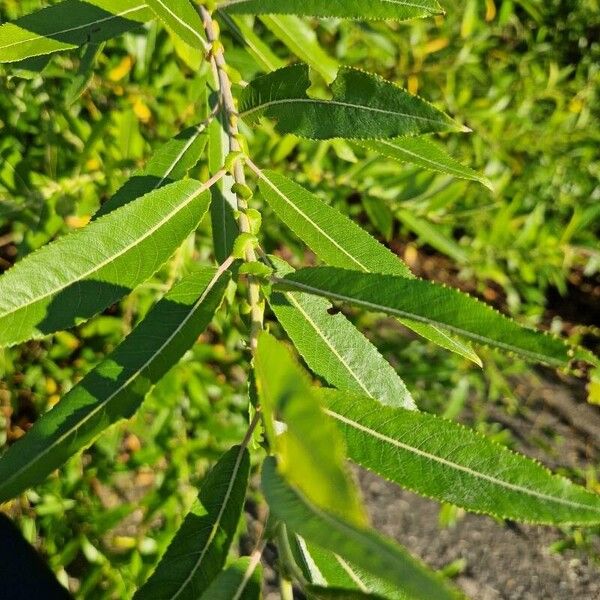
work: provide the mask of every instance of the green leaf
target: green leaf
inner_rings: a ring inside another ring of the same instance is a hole
[[[207,120],[182,131],[158,149],[150,159],[144,169],[137,172],[117,191],[113,197],[103,204],[93,217],[96,219],[144,195],[181,179],[197,164],[204,152],[207,141]]]
[[[197,226],[208,208],[210,197],[208,186],[192,179],[175,183],[146,195],[106,215],[82,229],[67,235],[29,255],[0,277],[0,345],[14,344],[71,327],[97,313],[126,295],[134,288],[147,279],[166,261]]]
[[[446,131],[460,131],[464,129],[449,117],[426,102],[378,76],[348,67],[342,67],[330,88],[331,100],[307,96],[307,92],[312,85],[308,65],[298,64],[283,68],[255,79],[241,91],[239,108],[240,116],[252,124],[262,117],[268,117],[276,121],[276,129],[280,134],[292,133],[302,137],[318,139],[344,138],[355,139],[383,138]]]
[[[277,471],[275,460],[270,456],[264,461],[262,475],[262,488],[273,516],[284,522],[290,530],[300,535],[308,541],[330,550],[374,575],[390,582],[406,593],[408,598],[427,600],[448,600],[457,597],[443,585],[436,575],[430,572],[403,549],[372,531],[363,527],[356,526],[317,506],[298,491],[289,485]]]
[[[261,332],[254,362],[258,394],[265,417],[265,428],[271,446],[280,458],[280,469],[317,504],[344,515],[354,523],[363,523],[366,519],[355,488],[345,469],[345,454],[343,445],[335,427],[325,419],[307,375],[294,359],[286,346],[267,333]],[[281,418],[288,428],[285,432],[277,436],[273,426],[275,418]]]
[[[237,198],[231,190],[234,183],[233,177],[227,174],[215,185],[211,188],[212,200],[210,209],[212,229],[213,245],[216,258],[221,263],[231,255],[234,243],[240,232],[234,214],[237,209]],[[218,93],[219,85],[218,79],[214,73],[210,82],[211,94],[209,98],[209,109],[219,112],[210,123],[208,133],[208,163],[209,170],[212,176],[222,169],[230,152],[229,145],[229,138],[226,126],[224,112],[219,110],[219,97]]]
[[[443,13],[437,0],[372,0],[366,4],[361,0],[224,0],[218,4],[219,8],[230,13],[253,14],[293,14],[301,16],[334,17],[357,19],[375,19],[404,20]]]
[[[291,541],[294,555],[305,577],[315,587],[310,587],[310,594],[316,598],[384,598],[388,600],[405,600],[406,595],[389,582],[375,576],[352,564],[333,552],[307,542],[297,534]]]
[[[556,366],[565,366],[569,359],[568,346],[561,340],[551,335],[524,327],[480,301],[457,290],[422,280],[377,274],[369,274],[328,267],[304,269],[285,276],[277,287],[284,290],[302,291],[342,302],[346,302],[376,312],[383,312],[394,316],[407,317],[424,323],[442,326],[475,342],[518,354],[528,359]]]
[[[186,43],[193,48],[205,49],[208,45],[203,34],[204,28],[199,15],[189,0],[146,0],[147,4],[166,26],[174,32]]]
[[[235,561],[216,578],[200,598],[200,600],[260,600],[261,596],[262,576],[262,568],[259,562],[254,561],[246,556]]]
[[[225,13],[221,13],[220,17],[226,24],[229,29],[241,44],[243,44],[248,52],[262,69],[268,72],[276,70],[285,66],[285,62],[279,58],[261,38],[255,33],[250,25],[248,25],[243,17],[233,17]]]
[[[73,79],[65,95],[65,103],[69,106],[78,100],[81,96],[88,88],[93,78],[93,70],[97,59],[101,54],[104,47],[104,42],[97,44],[88,44],[84,47],[79,67],[77,73]]]
[[[319,43],[314,29],[305,22],[297,17],[292,15],[284,16],[264,16],[260,19],[267,28],[293,53],[301,60],[323,76],[326,82],[331,83],[336,77],[339,66],[338,62],[327,54],[322,48]]]
[[[351,220],[297,184],[277,172],[256,170],[259,180],[259,187],[262,194],[276,214],[321,260],[333,266],[368,272],[375,272],[414,278],[409,268],[394,254]],[[481,366],[481,361],[468,345],[456,341],[443,331],[435,327],[407,319],[401,319],[402,323],[424,337],[449,350],[458,353]]]
[[[396,210],[396,217],[411,231],[416,234],[421,241],[426,243],[440,252],[450,257],[459,264],[466,264],[468,261],[468,256],[464,249],[449,236],[442,232],[440,227],[437,227],[426,219],[418,217],[410,211],[404,209]]]
[[[572,483],[565,478],[555,475],[534,461],[516,453],[459,424],[429,414],[384,407],[369,398],[345,394],[331,390],[319,393],[326,406],[325,412],[338,423],[344,435],[351,460],[406,488],[434,499],[455,504],[469,510],[522,521],[551,524],[575,523],[580,524],[600,523],[600,496]]]
[[[87,44],[97,44],[136,28],[153,17],[145,2],[136,0],[65,0],[57,4],[25,16],[12,23],[7,23],[0,26],[0,63],[13,62],[33,57],[71,49]]]
[[[414,402],[404,383],[392,367],[361,332],[341,314],[330,315],[331,304],[327,300],[307,294],[288,292],[284,293],[274,292],[269,299],[269,303],[277,318],[309,367],[316,373],[341,390],[352,391],[367,395],[391,406],[401,406],[407,408],[415,408]],[[277,267],[278,274],[282,275],[293,270],[283,260],[271,257]]]
[[[491,182],[484,176],[454,159],[439,145],[428,139],[421,137],[403,137],[390,140],[380,140],[360,142],[361,146],[368,149],[400,162],[408,162],[426,169],[459,178],[479,182],[488,188],[493,189]]]
[[[91,443],[105,428],[121,419],[131,417],[153,385],[173,366],[194,343],[198,336],[207,326],[220,303],[229,279],[229,274],[218,274],[214,269],[203,268],[174,287],[153,309],[116,350],[87,375],[51,410],[40,418],[26,435],[7,450],[0,458],[0,502],[10,499],[29,487],[37,484],[74,454]]]
[[[193,505],[154,572],[134,596],[134,600],[153,599],[160,598],[166,600],[196,600],[221,571],[224,565],[243,510],[250,469],[250,458],[248,450],[239,446],[233,446],[216,464],[203,481],[198,498]]]

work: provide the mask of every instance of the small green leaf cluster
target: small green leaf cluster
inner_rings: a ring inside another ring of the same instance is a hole
[[[256,165],[252,160],[251,130],[270,126],[279,134],[315,140],[348,140],[376,154],[487,185],[487,179],[450,157],[426,135],[468,130],[434,105],[373,74],[321,60],[311,35],[297,52],[303,63],[283,65],[240,15],[258,15],[291,46],[290,27],[302,35],[301,17],[402,20],[439,14],[437,1],[277,0],[229,0],[196,7],[187,0],[163,1],[67,0],[0,27],[0,62],[13,63],[85,46],[84,69],[92,69],[105,41],[157,18],[181,44],[201,53],[208,66],[201,82],[206,96],[206,115],[168,142],[105,203],[87,226],[40,248],[0,276],[0,345],[9,346],[48,336],[85,322],[135,290],[157,272],[210,214],[214,258],[174,284],[130,334],[0,457],[0,503],[33,488],[118,421],[132,417],[148,393],[188,351],[210,324],[219,306],[240,302],[229,290],[247,292],[248,344],[252,357],[249,391],[252,417],[243,440],[221,456],[202,483],[198,496],[151,576],[137,591],[135,598],[259,598],[261,593],[261,556],[267,542],[274,539],[279,551],[282,591],[295,585],[310,598],[459,598],[455,589],[398,545],[373,530],[348,467],[349,460],[424,496],[497,517],[544,524],[600,524],[600,497],[467,428],[418,410],[409,389],[375,346],[337,308],[349,307],[394,317],[426,339],[481,364],[473,345],[484,345],[556,367],[567,367],[575,349],[556,337],[522,326],[480,301],[453,289],[416,278],[398,257],[349,218],[283,174]],[[262,250],[261,221],[255,188],[274,216],[313,252],[320,266],[295,270],[285,260]],[[253,553],[234,560],[232,546],[244,508],[253,460],[261,465],[261,494],[271,513]],[[244,86],[235,87],[219,35],[220,25],[229,27],[265,71]],[[319,382],[317,386],[288,344],[265,331],[266,308]],[[88,73],[80,73],[72,95],[79,98],[89,81]],[[202,181],[189,175],[204,157],[207,165]]]

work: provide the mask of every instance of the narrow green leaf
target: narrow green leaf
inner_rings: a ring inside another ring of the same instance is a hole
[[[342,390],[358,392],[372,397],[385,404],[407,408],[417,408],[406,386],[392,367],[362,333],[342,314],[331,315],[329,312],[332,307],[328,300],[307,294],[288,292],[284,293],[274,292],[269,299],[269,303],[277,318],[310,368],[331,384]],[[280,276],[293,270],[282,260],[272,257]]]
[[[439,325],[476,342],[518,354],[528,359],[557,366],[565,366],[569,359],[568,346],[561,340],[551,335],[524,327],[480,301],[457,290],[422,280],[385,275],[364,273],[327,267],[304,269],[285,276],[280,282],[279,289],[305,292],[356,305],[371,311],[382,312],[395,316],[406,317],[428,324]]]
[[[435,499],[458,505],[469,510],[522,521],[551,524],[575,523],[580,524],[600,523],[600,495],[573,484],[565,478],[551,474],[548,470],[532,460],[516,453],[459,424],[429,414],[383,407],[371,399],[325,389],[319,393],[326,406],[325,412],[337,422],[345,437],[351,460],[406,488]]]
[[[293,14],[301,16],[334,17],[357,19],[375,19],[404,20],[442,13],[441,7],[436,0],[372,0],[367,4],[361,0],[224,0],[218,3],[219,8],[231,13],[252,14]]]
[[[343,138],[352,139],[374,139],[446,131],[462,131],[463,127],[425,101],[409,93],[397,86],[375,75],[343,66],[338,72],[338,76],[330,87],[331,100],[307,96],[311,84],[309,67],[303,63],[283,68],[255,79],[242,92],[240,98],[240,116],[252,124],[262,116],[276,120],[276,130],[281,134],[292,133],[302,137],[317,139]]]
[[[330,550],[374,575],[391,582],[407,594],[407,598],[426,600],[448,600],[457,597],[445,587],[435,574],[431,573],[403,549],[372,531],[352,524],[329,512],[318,507],[301,493],[289,485],[277,471],[275,460],[270,457],[264,461],[262,475],[262,487],[272,514],[286,524],[290,530],[300,535],[308,541]]]
[[[293,15],[285,15],[283,16],[264,16],[260,19],[267,28],[293,53],[301,60],[323,76],[326,82],[330,83],[335,79],[339,66],[338,62],[327,54],[319,44],[315,31],[304,21]]]
[[[478,182],[490,189],[493,189],[491,182],[484,176],[478,173],[469,167],[463,165],[448,154],[441,146],[426,138],[420,137],[402,137],[389,140],[382,140],[359,142],[363,147],[400,162],[406,162],[437,172],[449,175],[454,177]]]
[[[96,219],[144,195],[181,179],[197,164],[204,152],[207,141],[207,120],[182,131],[158,149],[150,159],[144,169],[136,173],[117,191],[113,197],[103,204],[93,217]]]
[[[210,199],[209,186],[192,179],[175,183],[146,195],[106,215],[82,229],[63,237],[28,256],[0,277],[0,345],[14,344],[65,329],[91,317],[129,293],[133,289],[152,275],[173,253],[196,227],[208,209]]]
[[[225,175],[218,183],[211,188],[212,199],[211,206],[211,216],[213,245],[216,258],[221,263],[231,255],[234,243],[240,232],[234,214],[237,209],[237,200],[235,195],[231,190],[234,180],[231,175]],[[229,141],[224,121],[222,110],[209,125],[208,140],[208,161],[210,173],[213,174],[222,169],[229,151]],[[218,104],[219,100],[216,91],[211,98],[211,102]]]
[[[265,427],[271,446],[280,458],[280,466],[292,482],[320,506],[344,515],[353,522],[362,523],[366,520],[357,492],[344,466],[345,454],[343,445],[335,427],[325,419],[306,374],[285,346],[264,331],[260,336],[254,362],[258,394],[265,417]],[[280,417],[287,426],[285,433],[276,436],[272,422]]]
[[[93,70],[97,59],[102,52],[105,43],[88,44],[83,48],[80,64],[78,70],[69,87],[65,95],[65,103],[69,106],[78,100],[82,95],[86,91],[93,79]]]
[[[250,469],[250,457],[247,449],[235,445],[216,464],[203,481],[198,498],[193,505],[154,572],[134,596],[134,600],[154,599],[173,600],[197,600],[219,574],[224,565],[243,510]]]
[[[97,44],[136,28],[154,17],[143,0],[65,0],[54,5],[25,16],[12,23],[7,23],[0,26],[0,63],[13,62],[33,57],[71,49],[87,44]]]
[[[261,38],[255,33],[250,25],[246,23],[244,17],[233,17],[225,13],[221,13],[220,16],[234,36],[241,42],[256,61],[266,72],[274,71],[285,66],[285,62],[279,58]]]
[[[296,535],[291,542],[296,542],[292,547],[296,559],[306,579],[314,586],[310,588],[310,593],[317,598],[323,597],[344,598],[384,598],[388,600],[405,600],[406,596],[403,592],[387,581],[377,577],[352,564],[333,552],[307,542],[301,537]],[[331,592],[324,592],[327,588]],[[327,597],[327,593],[333,594]]]
[[[203,34],[204,29],[200,17],[192,5],[189,0],[146,0],[147,4],[163,23],[179,36],[186,43],[193,48],[205,49],[208,45]]]
[[[247,557],[243,557],[235,561],[216,578],[200,598],[200,600],[260,600],[262,584],[262,569],[261,564]]]
[[[409,268],[394,254],[351,220],[297,184],[282,175],[272,171],[257,170],[260,191],[278,217],[323,261],[333,266],[367,272],[383,273],[405,277],[414,277]],[[400,319],[403,324],[429,340],[449,350],[458,353],[481,366],[481,361],[469,346],[453,339],[445,332],[433,326],[407,319]]]
[[[213,269],[205,268],[185,279],[163,298],[117,349],[62,398],[56,406],[38,420],[27,434],[7,450],[0,458],[0,502],[10,499],[29,487],[37,484],[74,454],[91,443],[103,430],[120,419],[131,417],[153,385],[173,366],[194,343],[198,336],[207,326],[220,303],[229,279],[229,274],[219,274]]]
[[[464,249],[458,244],[454,240],[425,218],[418,217],[408,210],[401,209],[396,211],[396,216],[400,222],[404,224],[410,231],[416,234],[421,241],[426,243],[440,252],[450,257],[459,264],[466,264],[468,261],[468,256]]]

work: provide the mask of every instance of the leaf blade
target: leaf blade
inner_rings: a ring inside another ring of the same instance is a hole
[[[218,5],[220,9],[230,13],[249,14],[293,14],[301,16],[334,17],[357,19],[379,19],[402,20],[438,14],[442,12],[437,0],[422,0],[418,3],[411,0],[374,0],[367,6],[362,2],[354,0],[342,2],[325,2],[321,0],[225,0]]]
[[[414,276],[406,264],[350,219],[326,204],[316,196],[286,177],[273,171],[256,169],[261,193],[280,220],[294,232],[323,261],[333,266],[367,272],[374,272],[413,278]],[[451,351],[459,354],[481,366],[481,361],[474,351],[466,344],[453,339],[444,330],[408,319],[400,319],[403,324],[427,339]]]
[[[319,403],[311,388],[307,375],[295,360],[285,345],[266,332],[261,332],[254,362],[256,386],[262,409],[265,415],[265,429],[272,447],[280,458],[281,468],[292,481],[320,506],[324,506],[337,513],[344,514],[351,522],[362,523],[366,518],[356,490],[345,468],[345,452],[336,429],[323,419]],[[273,425],[275,418],[281,418],[287,427],[285,433],[276,436]]]
[[[261,594],[262,567],[250,558],[243,557],[237,560],[220,574],[217,577],[206,591],[200,598],[200,600],[260,600]]]
[[[394,139],[358,142],[360,146],[400,162],[408,162],[429,170],[449,175],[456,178],[479,182],[489,189],[493,189],[491,182],[484,176],[478,173],[469,167],[463,165],[452,157],[439,145],[424,137],[402,137]]]
[[[41,481],[73,454],[91,442],[104,428],[120,419],[130,417],[140,404],[148,391],[185,352],[194,342],[210,321],[214,312],[220,303],[229,279],[228,273],[220,274],[214,269],[207,268],[183,280],[168,293],[115,351],[66,394],[54,408],[39,419],[23,438],[8,449],[0,458],[0,502],[15,496],[28,487]]]
[[[282,134],[290,133],[312,139],[344,138],[349,139],[375,139],[447,131],[460,131],[464,129],[449,117],[425,101],[409,94],[401,88],[375,75],[347,67],[340,68],[337,77],[330,86],[332,98],[328,100],[307,96],[307,90],[312,86],[308,65],[298,64],[283,68],[257,78],[244,88],[240,96],[239,115],[252,124],[262,117],[268,117],[275,120],[277,131]]]
[[[92,316],[127,294],[156,271],[196,227],[206,212],[210,201],[209,185],[192,180],[177,182],[139,198],[93,222],[84,228],[61,238],[26,257],[0,277],[0,345],[14,344],[70,327]]]
[[[198,14],[188,0],[169,0],[168,4],[165,0],[146,0],[147,4],[163,23],[173,31],[186,43],[193,48],[206,49],[208,45],[203,34],[203,27],[202,22]]]
[[[306,539],[328,550],[334,551],[344,558],[360,566],[373,574],[391,582],[407,593],[410,598],[426,600],[433,598],[444,600],[455,598],[454,594],[443,585],[436,576],[425,569],[403,549],[367,529],[354,526],[338,517],[317,507],[296,490],[290,486],[278,472],[273,458],[269,457],[264,461],[262,476],[262,488],[272,513],[281,520],[293,531]]]
[[[325,412],[337,422],[344,433],[350,458],[357,463],[402,486],[432,498],[458,505],[469,510],[522,521],[551,524],[600,522],[600,496],[551,473],[536,462],[489,440],[484,436],[461,425],[429,414],[382,407],[366,397],[360,398],[333,391],[322,391],[321,396],[326,406]]]
[[[33,57],[71,49],[89,43],[99,43],[138,27],[153,17],[145,2],[134,0],[89,0],[85,2],[78,0],[65,0],[57,4],[25,16],[12,23],[6,23],[0,26],[0,63],[13,62]]]
[[[277,287],[284,290],[298,290],[353,304],[369,310],[412,319],[428,324],[439,325],[476,342],[518,354],[528,359],[556,366],[565,366],[569,359],[568,347],[563,341],[548,334],[524,327],[480,301],[457,290],[422,280],[385,275],[361,273],[328,267],[320,267],[301,270],[285,276]]]
[[[151,599],[159,597],[171,600],[194,600],[210,586],[211,582],[217,578],[225,562],[242,513],[250,471],[250,456],[248,450],[239,446],[235,446],[224,454],[203,481],[198,497],[152,575],[134,595],[135,600]]]
[[[324,299],[306,294],[288,292],[284,293],[274,292],[269,298],[269,305],[309,367],[332,385],[340,389],[365,394],[391,406],[402,406],[406,408],[416,408],[414,401],[404,383],[392,367],[362,333],[349,322],[343,314],[330,315],[331,304]],[[271,257],[277,266],[279,275],[292,270],[284,261]]]

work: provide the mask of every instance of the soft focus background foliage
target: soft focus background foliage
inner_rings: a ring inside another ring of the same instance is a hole
[[[600,274],[600,6],[598,0],[547,0],[444,0],[446,17],[406,24],[337,22],[304,22],[305,60],[326,61],[310,48],[315,34],[333,60],[375,71],[444,107],[475,133],[450,135],[442,141],[453,155],[490,178],[494,190],[378,158],[356,163],[365,151],[344,142],[311,142],[271,137],[266,129],[251,134],[256,163],[295,172],[295,178],[353,216],[405,259],[419,275],[458,286],[525,320],[574,336],[598,350]],[[5,507],[63,580],[82,597],[123,597],[146,577],[160,549],[166,545],[195,495],[194,487],[213,459],[242,436],[247,407],[245,354],[236,316],[227,320],[222,315],[180,364],[157,386],[133,420],[111,430],[38,489]],[[201,61],[152,24],[147,35],[130,34],[108,43],[99,57],[91,85],[79,100],[73,100],[73,75],[80,61],[77,51],[0,72],[0,271],[55,237],[85,224],[96,210],[160,143],[196,120],[204,105]],[[0,352],[0,446],[14,441],[133,327],[190,260],[208,257],[208,230],[201,230],[160,274],[121,303],[76,330]],[[514,417],[520,411],[514,378],[533,387],[539,376],[518,362],[489,355],[484,371],[406,335],[388,323],[361,316],[362,322],[408,384],[422,408],[468,421],[498,440],[513,446],[512,433],[490,415],[497,404]],[[288,258],[303,258],[303,248],[274,221],[265,220],[271,250],[283,250]],[[0,2],[0,19],[9,20],[50,3],[33,0]],[[275,36],[266,18],[252,26],[282,60],[291,61],[291,52]],[[232,46],[227,57],[242,79],[250,80],[261,68]],[[567,530],[564,543],[589,550],[589,533]],[[573,470],[568,474],[591,487],[597,486],[598,469]],[[541,442],[560,455],[560,439],[550,430]],[[600,394],[590,386],[591,400]]]

